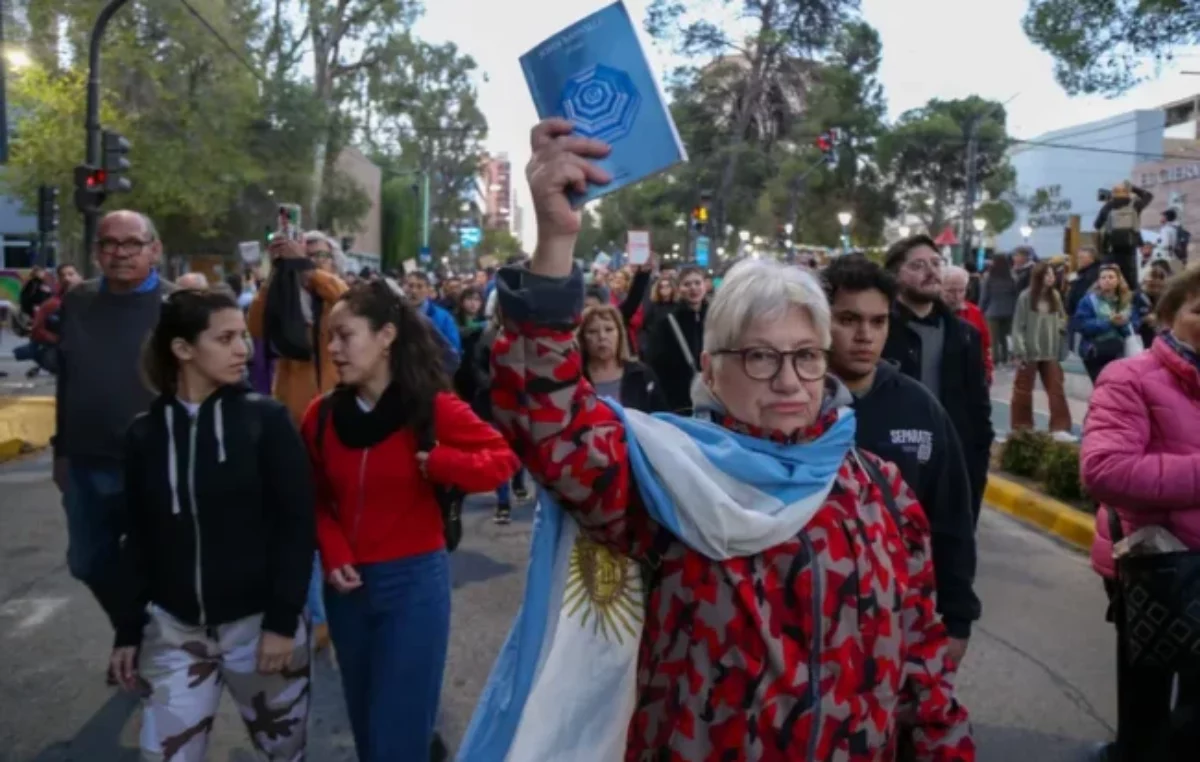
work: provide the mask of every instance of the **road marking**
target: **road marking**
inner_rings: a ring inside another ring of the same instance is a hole
[[[0,617],[17,619],[16,624],[9,633],[10,636],[26,635],[44,624],[68,602],[68,598],[56,597],[54,598],[39,598],[17,599],[8,602],[0,607]]]

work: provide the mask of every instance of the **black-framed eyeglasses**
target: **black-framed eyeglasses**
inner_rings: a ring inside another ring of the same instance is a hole
[[[799,378],[804,381],[816,381],[824,378],[828,368],[828,351],[817,348],[805,348],[786,352],[767,347],[749,347],[740,349],[715,350],[714,355],[735,355],[740,357],[744,372],[749,378],[759,381],[773,381],[782,370],[784,358],[791,357],[792,366]]]
[[[153,242],[154,240],[101,238],[97,243],[98,248],[101,253],[111,254],[119,250],[123,254],[131,255],[139,253]]]

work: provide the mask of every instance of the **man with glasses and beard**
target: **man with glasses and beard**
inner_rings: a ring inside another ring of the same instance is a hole
[[[952,422],[962,446],[971,485],[974,518],[977,523],[982,503],[994,433],[981,338],[976,330],[953,313],[941,300],[943,261],[934,241],[926,235],[916,235],[901,240],[891,246],[886,254],[885,267],[898,281],[899,291],[892,308],[888,336],[882,356],[897,364],[903,373],[919,381],[939,400]]]
[[[67,564],[71,575],[88,586],[98,600],[112,600],[104,592],[113,582],[119,543],[117,513],[124,509],[123,457],[125,429],[134,417],[147,409],[154,395],[147,389],[140,374],[140,356],[145,338],[158,322],[162,301],[176,286],[161,279],[157,270],[163,250],[151,220],[135,211],[113,211],[100,220],[94,252],[102,277],[83,282],[63,294],[59,316],[59,373],[57,381],[57,425],[54,440],[54,479],[63,496],[68,532]]]

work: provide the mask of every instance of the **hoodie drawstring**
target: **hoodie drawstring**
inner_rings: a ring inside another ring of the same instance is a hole
[[[215,404],[214,409],[214,426],[218,449],[218,462],[223,464],[226,460],[226,455],[224,439],[224,434],[222,404],[223,400],[218,399]]]
[[[172,511],[175,516],[181,513],[181,506],[178,494],[178,475],[177,452],[174,428],[174,411],[172,405],[168,404],[164,407],[164,413],[168,443],[168,470],[169,484],[172,496]]]

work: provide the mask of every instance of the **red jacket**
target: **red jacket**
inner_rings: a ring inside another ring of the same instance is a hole
[[[304,414],[301,431],[313,463],[317,490],[317,526],[318,544],[326,572],[351,564],[383,562],[436,551],[444,547],[443,525],[433,483],[454,486],[469,493],[493,491],[514,474],[519,462],[499,433],[475,415],[467,404],[452,393],[443,392],[435,399],[435,446],[427,462],[427,479],[418,469],[416,436],[412,428],[402,428],[377,445],[364,449],[350,449],[340,442],[331,421],[326,424],[320,453],[315,450],[320,398],[314,399]]]
[[[979,307],[969,301],[964,300],[963,305],[958,311],[958,316],[980,332],[982,344],[986,378],[988,385],[992,385],[994,368],[993,363],[990,332],[985,316]]]

